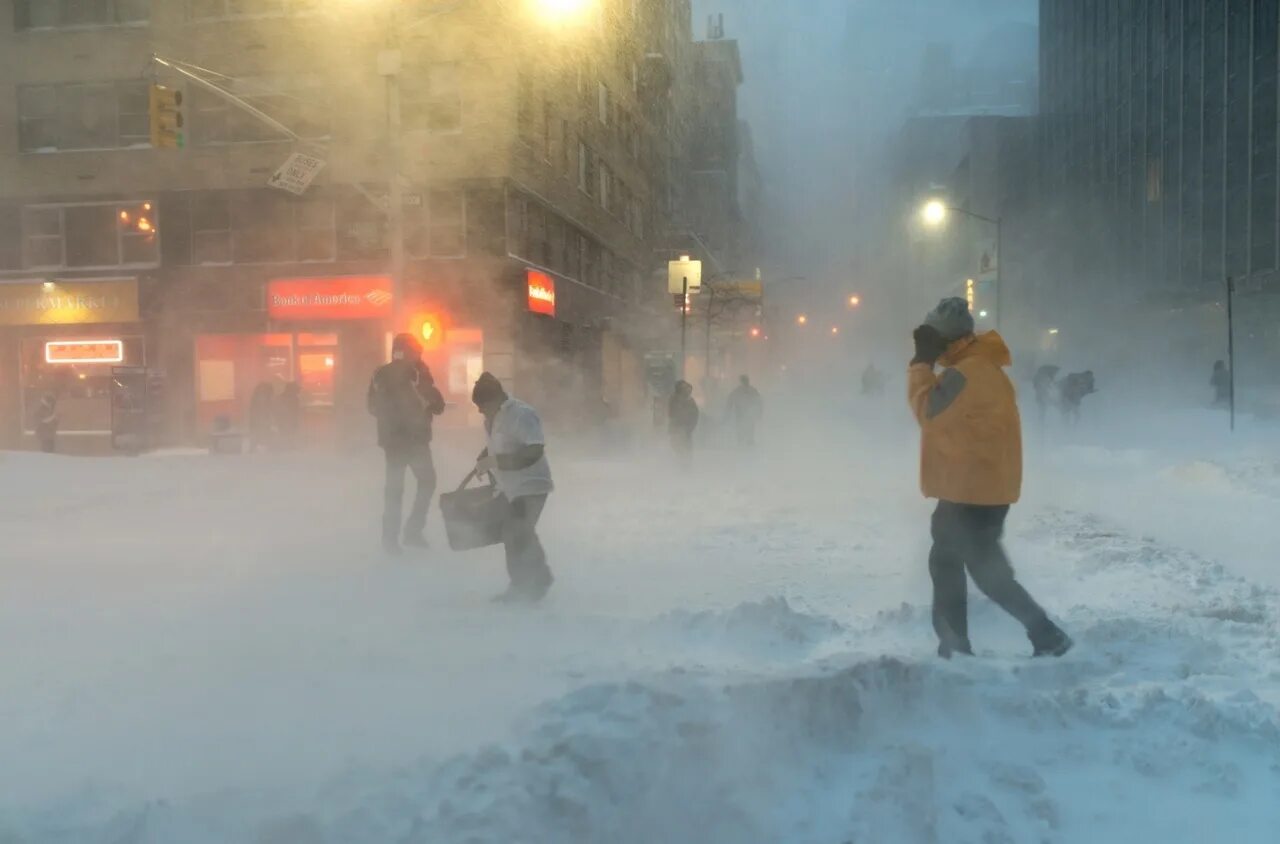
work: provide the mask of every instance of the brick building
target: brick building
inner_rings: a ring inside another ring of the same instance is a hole
[[[603,398],[624,413],[643,404],[643,353],[663,344],[670,306],[657,274],[673,247],[672,209],[691,200],[683,151],[690,133],[694,52],[688,0],[603,1],[584,19],[550,25],[509,0],[397,3],[398,23],[384,17],[393,6],[277,0],[105,0],[83,3],[1,0],[0,34],[0,147],[0,445],[19,444],[35,397],[50,389],[62,395],[64,430],[92,441],[110,428],[109,382],[112,363],[143,366],[163,373],[165,426],[178,439],[198,441],[219,416],[239,425],[254,385],[296,382],[302,387],[306,435],[319,442],[367,437],[362,392],[370,370],[385,354],[389,306],[385,79],[377,72],[390,31],[400,39],[402,182],[405,186],[406,328],[430,333],[430,361],[450,400],[464,406],[469,383],[484,366],[566,423]],[[151,149],[146,96],[153,80],[184,92],[185,147]],[[327,164],[301,197],[265,185],[292,152],[312,153]],[[214,90],[149,62],[152,53],[176,62],[293,130],[302,140],[289,139]]]

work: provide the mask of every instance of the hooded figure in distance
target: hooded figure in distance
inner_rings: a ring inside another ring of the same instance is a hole
[[[967,570],[980,590],[1024,625],[1036,656],[1065,654],[1073,643],[1018,582],[1000,541],[1009,509],[1020,497],[1022,474],[1021,425],[1014,388],[1004,369],[1013,363],[1007,346],[995,331],[975,336],[973,319],[965,299],[951,298],[942,300],[914,332],[915,354],[909,368],[909,403],[921,427],[921,483],[923,495],[939,501],[932,519],[933,547],[928,561],[933,585],[933,624],[939,640],[938,654],[949,659],[953,653],[972,654],[967,621]]]

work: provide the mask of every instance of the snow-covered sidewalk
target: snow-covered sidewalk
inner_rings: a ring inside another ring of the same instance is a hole
[[[1011,518],[1010,552],[1025,583],[1076,638],[1077,649],[1062,660],[1032,662],[1017,626],[980,598],[971,601],[976,660],[937,661],[928,620],[927,503],[918,499],[910,430],[872,425],[862,434],[807,431],[792,442],[821,444],[808,454],[763,453],[743,462],[710,454],[691,479],[678,476],[658,452],[611,460],[561,457],[544,535],[559,582],[545,606],[530,611],[490,605],[504,578],[498,554],[434,554],[389,563],[374,550],[381,472],[377,454],[216,459],[192,455],[123,460],[74,460],[24,454],[0,455],[0,582],[0,842],[138,844],[408,842],[942,842],[1273,841],[1280,822],[1280,603],[1252,553],[1230,554],[1246,528],[1263,549],[1280,541],[1267,463],[1241,453],[1220,459],[1108,450],[1086,443],[1031,448],[1028,499]],[[1220,515],[1233,530],[1218,557],[1191,535],[1195,516],[1209,533]],[[463,463],[444,454],[442,479],[458,477]]]

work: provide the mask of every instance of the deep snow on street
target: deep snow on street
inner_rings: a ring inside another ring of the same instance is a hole
[[[1023,581],[1076,638],[1078,648],[1062,660],[1032,661],[1018,627],[983,599],[971,597],[976,660],[938,661],[928,618],[928,505],[916,493],[915,432],[896,403],[852,429],[809,426],[769,432],[760,454],[706,453],[690,478],[674,473],[656,442],[608,457],[551,447],[558,482],[542,531],[558,581],[544,607],[493,606],[505,576],[497,551],[452,555],[433,522],[434,552],[390,561],[375,550],[382,467],[377,453],[220,458],[178,453],[131,459],[78,459],[11,453],[0,456],[0,579],[0,842],[103,844],[414,842],[711,842],[1272,841],[1280,821],[1280,571],[1268,565],[1279,542],[1280,464],[1267,457],[1271,431],[1260,423],[1234,446],[1203,432],[1219,420],[1190,413],[1138,438],[1116,426],[1030,434],[1027,497],[1010,520],[1009,549]],[[459,479],[478,439],[462,433],[441,444],[441,479]]]

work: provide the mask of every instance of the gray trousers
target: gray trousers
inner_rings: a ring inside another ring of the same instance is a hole
[[[536,526],[547,500],[546,494],[517,497],[508,501],[508,513],[503,525],[502,536],[507,568],[513,588],[541,597],[550,586],[553,579],[548,565],[545,551],[536,533]]]
[[[419,536],[424,532],[429,506],[436,489],[437,479],[429,443],[421,443],[410,447],[385,449],[386,471],[384,490],[384,507],[382,535],[384,543],[391,544],[400,542],[403,513],[403,502],[406,480],[406,469],[413,473],[417,486],[415,497],[408,519],[404,524],[404,537]]]

